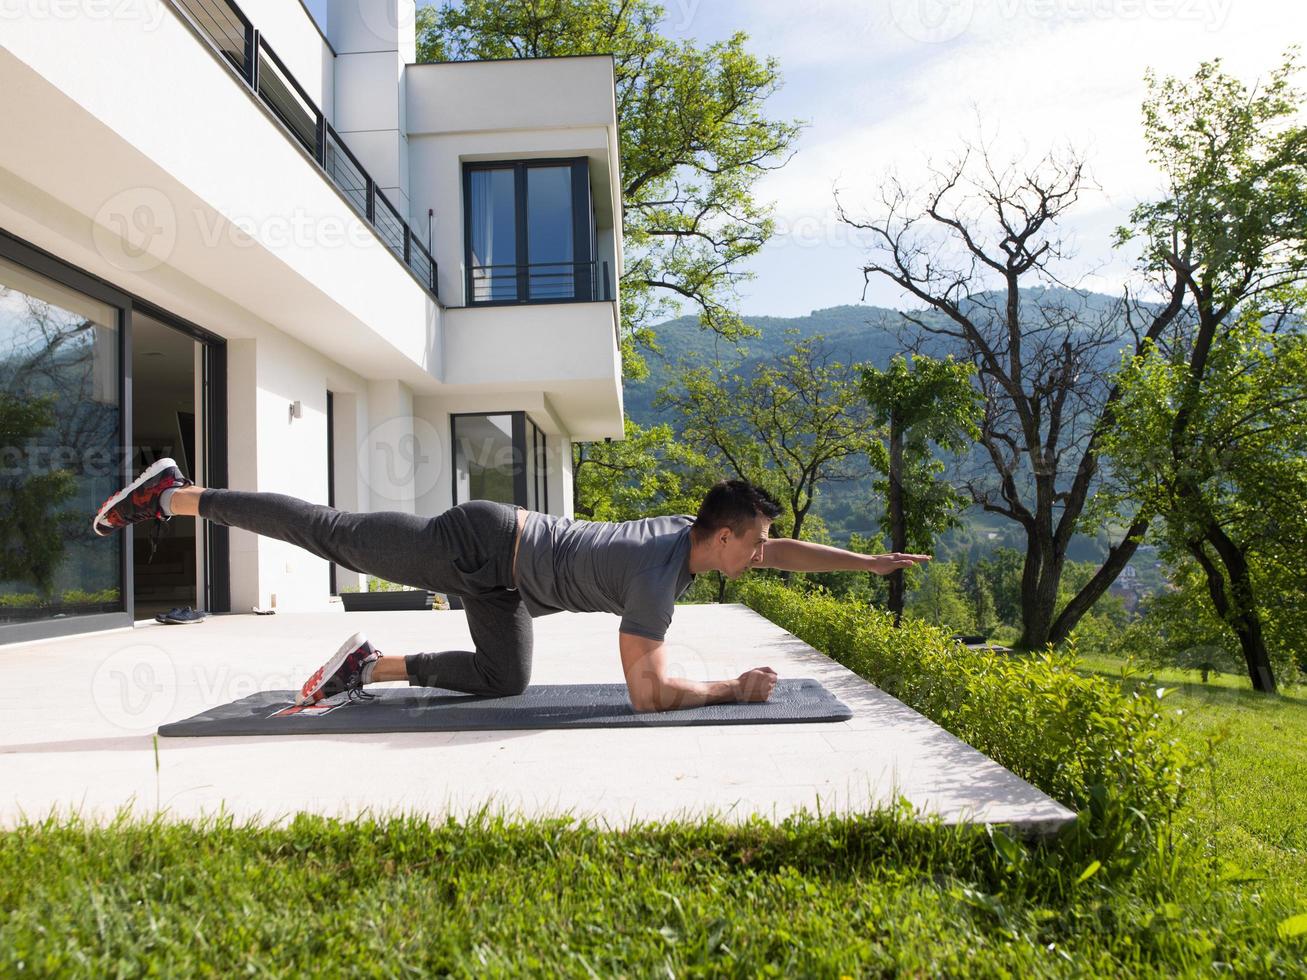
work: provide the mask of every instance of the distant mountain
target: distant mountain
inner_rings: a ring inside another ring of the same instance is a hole
[[[904,339],[919,333],[900,311],[860,303],[819,309],[801,317],[745,316],[744,321],[762,333],[734,344],[699,326],[697,316],[682,316],[654,326],[661,355],[645,355],[651,372],[646,380],[623,384],[626,414],[643,427],[665,421],[678,429],[678,419],[674,412],[652,408],[656,391],[675,376],[678,366],[745,361],[769,360],[781,354],[788,346],[786,331],[794,328],[802,339],[821,334],[834,359],[847,363],[868,362],[883,369],[894,355],[905,349]],[[823,518],[837,542],[846,543],[851,532],[875,533],[882,504],[871,496],[871,475],[864,481],[833,487],[814,503],[814,510]],[[1105,294],[1081,294],[1061,288],[1032,288],[1020,293],[1020,306],[1025,322],[1035,323],[1038,310],[1059,307],[1079,310],[1085,323],[1096,325],[1101,317],[1112,317],[1119,299]],[[966,531],[949,536],[958,547],[974,547],[977,540],[991,546],[1016,543],[1011,522],[975,509],[968,513]],[[988,315],[987,310],[1003,308],[1003,296],[991,293],[978,295],[963,308],[978,320]],[[1074,542],[1073,553],[1078,558],[1093,558],[1106,552],[1100,537],[1099,543],[1090,538]],[[949,322],[941,313],[932,310],[908,312],[928,324]],[[1104,349],[1100,367],[1110,369],[1119,363],[1120,349]],[[945,339],[926,350],[938,356],[958,348]]]
[[[744,316],[745,322],[761,331],[761,336],[742,339],[739,345],[747,349],[746,361],[774,358],[787,348],[786,330],[796,329],[802,339],[821,333],[835,358],[846,363],[869,362],[883,369],[894,355],[904,350],[903,335],[916,330],[900,311],[872,305],[854,304],[818,309],[803,317]],[[646,356],[651,372],[644,381],[624,383],[625,410],[632,419],[643,425],[674,419],[661,417],[651,408],[656,390],[670,379],[679,363],[705,364],[718,360],[728,363],[738,360],[737,346],[700,327],[696,316],[682,316],[654,326],[662,356]],[[1110,315],[1119,299],[1102,294],[1081,295],[1062,288],[1038,288],[1021,291],[1020,312],[1033,316],[1037,310],[1057,304],[1083,309],[1087,321]],[[970,315],[980,318],[1002,298],[986,292],[962,307]],[[927,324],[947,325],[947,317],[936,311],[908,311]],[[941,356],[951,350],[946,337],[926,352]],[[1113,367],[1120,357],[1114,350],[1107,359]]]

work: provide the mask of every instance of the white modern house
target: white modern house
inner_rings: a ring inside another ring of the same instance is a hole
[[[322,29],[296,0],[124,0],[106,3],[10,5],[0,16],[0,426],[6,436],[0,486],[5,563],[0,568],[0,643],[121,626],[179,604],[219,611],[319,611],[360,577],[288,544],[185,518],[171,520],[151,562],[145,531],[103,539],[91,535],[90,518],[103,499],[160,455],[172,455],[199,484],[285,493],[351,510],[399,510],[431,516],[467,499],[497,499],[556,514],[572,514],[571,442],[623,436],[617,289],[622,269],[618,140],[612,58],[604,56],[431,64],[415,64],[414,0],[330,0]]]

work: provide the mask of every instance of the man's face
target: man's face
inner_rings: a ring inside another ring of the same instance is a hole
[[[768,539],[771,520],[757,515],[752,523],[746,526],[743,534],[738,536],[732,533],[729,528],[722,529],[722,543],[721,570],[726,577],[732,579],[737,578],[750,568],[762,561],[765,543]]]

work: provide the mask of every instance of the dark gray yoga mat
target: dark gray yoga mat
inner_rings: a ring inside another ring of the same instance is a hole
[[[367,692],[375,696],[364,701],[337,695],[309,708],[293,708],[294,691],[263,691],[160,727],[158,733],[165,736],[270,735],[293,734],[671,726],[843,721],[852,717],[852,712],[817,680],[809,678],[779,678],[768,701],[716,704],[663,712],[635,712],[630,706],[626,684],[531,685],[522,695],[492,698],[431,687],[378,687]]]

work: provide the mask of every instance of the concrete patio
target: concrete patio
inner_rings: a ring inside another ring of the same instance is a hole
[[[139,623],[137,628],[0,647],[0,826],[72,810],[101,823],[125,807],[144,817],[157,811],[182,819],[220,811],[273,824],[301,810],[337,816],[413,812],[461,817],[480,809],[527,816],[564,813],[614,828],[635,821],[702,816],[708,810],[731,822],[756,813],[774,821],[796,812],[864,811],[903,793],[921,813],[938,813],[946,821],[1009,823],[1027,833],[1049,832],[1073,817],[1066,808],[911,709],[742,605],[679,605],[667,641],[673,672],[699,681],[732,677],[754,666],[771,666],[783,677],[815,677],[854,711],[851,721],[785,724],[248,737],[159,738],[157,774],[152,736],[157,726],[263,689],[295,689],[350,632],[360,629],[386,654],[471,647],[462,611],[227,615],[184,627]],[[533,683],[623,682],[615,615],[565,613],[536,619]]]

